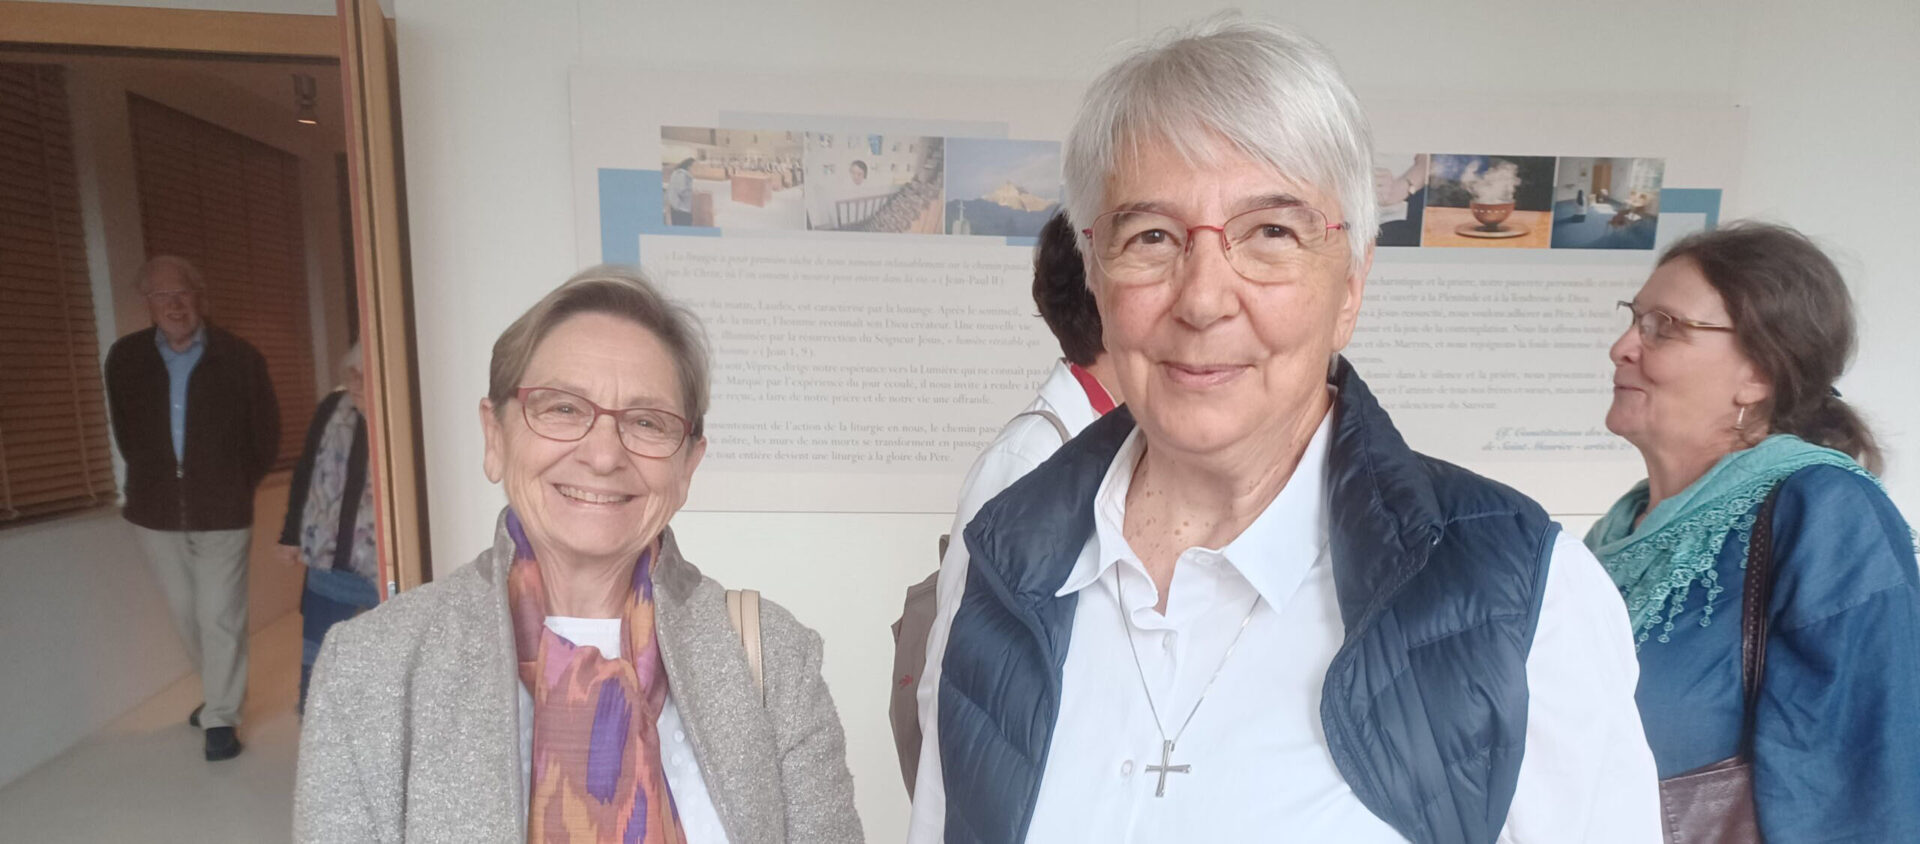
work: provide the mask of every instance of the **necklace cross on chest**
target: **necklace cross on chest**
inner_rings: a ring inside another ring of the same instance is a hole
[[[1155,797],[1164,797],[1167,775],[1171,773],[1187,774],[1191,772],[1191,766],[1187,764],[1177,765],[1172,765],[1170,757],[1175,747],[1175,742],[1170,740],[1163,740],[1161,765],[1148,765],[1145,770],[1149,773],[1158,775],[1158,782],[1155,793]]]
[[[1121,610],[1121,622],[1155,726],[1162,739],[1162,757],[1160,765],[1147,765],[1145,771],[1158,776],[1155,798],[1164,798],[1167,775],[1172,773],[1191,774],[1191,764],[1175,765],[1171,764],[1171,754],[1220,674],[1262,600],[1257,594],[1220,661],[1177,731],[1169,738],[1161,720],[1133,639],[1132,628],[1126,617],[1124,591],[1116,574],[1116,598]]]

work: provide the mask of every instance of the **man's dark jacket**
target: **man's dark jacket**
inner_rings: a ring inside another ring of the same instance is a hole
[[[189,376],[183,460],[176,460],[171,439],[169,373],[156,344],[156,327],[119,338],[108,353],[105,370],[112,429],[127,468],[124,517],[136,526],[165,531],[229,530],[251,527],[254,489],[273,464],[280,436],[279,411],[264,358],[256,349],[235,335],[207,323],[203,355]]]
[[[1506,819],[1524,750],[1528,700],[1526,666],[1557,526],[1535,502],[1504,486],[1410,450],[1344,358],[1331,379],[1338,389],[1327,459],[1331,566],[1345,638],[1325,674],[1320,714],[1329,752],[1343,778],[1363,805],[1415,844],[1493,844]],[[1094,494],[1135,423],[1124,407],[1101,419],[986,505],[964,531],[971,558],[962,602],[953,620],[938,691],[939,743],[946,794],[945,842],[1023,842],[1038,798],[1062,695],[1062,673],[1071,640],[1078,593],[1056,596],[1093,529]]]

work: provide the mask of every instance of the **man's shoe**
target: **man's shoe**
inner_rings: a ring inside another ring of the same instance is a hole
[[[243,746],[237,737],[234,726],[209,727],[205,733],[204,756],[207,761],[220,761],[234,758],[240,754]]]
[[[197,728],[201,727],[201,715],[204,708],[204,702],[193,710],[189,717],[188,722],[190,726]]]

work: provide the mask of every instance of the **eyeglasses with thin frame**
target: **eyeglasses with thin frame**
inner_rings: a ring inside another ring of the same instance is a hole
[[[1658,309],[1640,310],[1632,301],[1617,301],[1617,307],[1626,311],[1632,316],[1632,324],[1637,330],[1643,344],[1649,347],[1656,346],[1665,341],[1679,339],[1689,330],[1723,331],[1731,332],[1736,329],[1732,326],[1701,321],[1677,316]]]
[[[558,388],[521,386],[515,395],[522,407],[523,417],[530,430],[547,439],[562,442],[574,442],[583,439],[603,415],[613,417],[621,443],[630,452],[638,456],[660,459],[671,457],[678,452],[688,437],[689,427],[685,419],[674,413],[658,408],[641,407],[622,409],[606,409],[576,394]]]
[[[1308,259],[1329,241],[1332,232],[1348,230],[1349,223],[1329,224],[1322,212],[1302,204],[1282,204],[1245,211],[1216,226],[1194,226],[1179,218],[1151,211],[1121,209],[1104,213],[1084,232],[1096,265],[1107,279],[1118,285],[1149,285],[1165,280],[1178,262],[1191,253],[1196,231],[1218,232],[1222,250],[1230,266],[1246,280],[1263,284],[1285,283],[1297,279],[1309,264]]]
[[[166,306],[177,302],[192,303],[197,297],[197,291],[190,289],[183,290],[157,291],[144,294],[147,301],[157,306]]]

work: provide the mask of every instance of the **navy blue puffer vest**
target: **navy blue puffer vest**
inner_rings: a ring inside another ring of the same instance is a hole
[[[1557,526],[1535,502],[1500,484],[1411,451],[1350,365],[1341,359],[1331,382],[1339,389],[1328,458],[1332,565],[1345,637],[1325,676],[1320,714],[1332,757],[1349,786],[1366,807],[1416,844],[1492,844],[1512,801],[1524,744],[1528,697],[1525,669]],[[984,507],[964,532],[972,560],[943,661],[938,706],[948,842],[1023,842],[1036,804],[1061,698],[1062,669],[1070,645],[1077,595],[1055,597],[1092,530],[1094,493],[1134,423],[1124,408],[1102,419]]]

